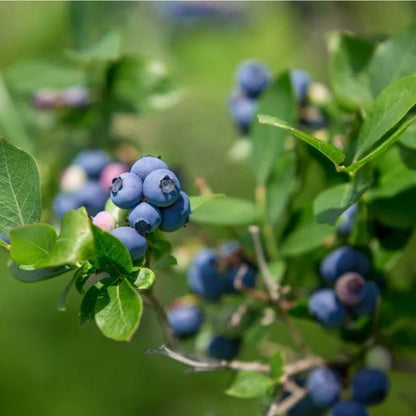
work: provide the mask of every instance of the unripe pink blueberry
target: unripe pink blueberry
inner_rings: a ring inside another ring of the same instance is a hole
[[[116,177],[120,176],[123,173],[127,172],[128,168],[125,164],[117,162],[115,162],[107,165],[102,171],[100,175],[100,179],[99,180],[102,187],[106,192],[109,191],[112,185],[112,180]]]
[[[113,230],[116,226],[116,221],[113,215],[110,213],[106,211],[101,211],[95,217],[94,216],[92,221],[94,225],[95,225],[105,231],[109,231]]]
[[[336,282],[335,287],[335,291],[338,297],[345,305],[352,306],[357,304],[363,299],[364,291],[365,281],[360,274],[354,272],[350,272],[344,274],[340,276]]]
[[[87,180],[87,176],[86,173],[82,167],[75,165],[71,165],[63,171],[60,180],[60,187],[62,191],[67,192],[74,192],[81,188],[81,186],[85,184]]]

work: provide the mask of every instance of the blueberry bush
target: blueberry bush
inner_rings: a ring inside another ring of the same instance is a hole
[[[147,307],[155,311],[163,336],[160,347],[149,346],[149,354],[159,354],[186,365],[190,372],[229,371],[234,376],[225,394],[243,399],[262,398],[261,415],[298,415],[365,416],[390,396],[392,371],[411,371],[402,360],[415,346],[413,279],[416,218],[415,214],[416,88],[414,36],[416,29],[413,25],[403,32],[383,40],[338,32],[328,34],[330,82],[328,86],[315,81],[304,69],[290,69],[277,73],[258,60],[245,60],[230,77],[229,121],[236,126],[236,150],[244,142],[244,153],[238,163],[251,163],[255,185],[252,200],[213,192],[202,178],[195,182],[198,193],[188,197],[180,173],[161,156],[138,155],[128,139],[113,137],[112,124],[115,113],[133,113],[145,117],[156,110],[154,97],[172,94],[174,85],[166,75],[159,77],[145,59],[121,54],[119,33],[110,32],[96,44],[67,53],[75,66],[61,67],[35,62],[14,68],[10,79],[21,79],[36,68],[53,81],[44,86],[44,77],[19,82],[20,92],[31,111],[27,123],[37,123],[39,138],[53,126],[64,134],[76,131],[75,144],[62,161],[67,165],[53,186],[57,195],[42,208],[39,171],[24,130],[6,130],[7,138],[0,138],[0,246],[8,254],[8,269],[19,281],[33,283],[72,274],[57,302],[63,310],[71,290],[80,294],[79,322],[82,327],[94,322],[105,337],[123,342],[140,335],[140,322]],[[182,229],[190,224],[227,230],[227,238],[212,239],[195,251],[186,269],[189,292],[163,306],[155,293],[153,285],[163,285],[159,270],[166,268],[173,274],[177,263],[175,245],[180,245]],[[239,164],[231,174],[238,181]]]

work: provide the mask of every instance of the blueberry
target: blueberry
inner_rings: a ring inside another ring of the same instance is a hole
[[[97,181],[89,180],[79,189],[75,193],[77,199],[80,205],[78,206],[85,206],[86,209],[89,215],[96,215],[99,211],[103,210],[107,199],[107,194],[103,190]]]
[[[241,93],[236,93],[232,95],[230,102],[229,109],[232,118],[236,126],[240,133],[244,135],[248,134],[251,125],[257,109],[257,101],[254,99],[248,97]]]
[[[133,260],[138,260],[146,253],[147,243],[145,238],[136,232],[132,227],[124,227],[116,228],[110,232],[113,235],[117,238],[122,242],[129,252]]]
[[[169,170],[165,169],[157,169],[147,175],[143,183],[143,194],[150,204],[160,207],[164,207],[172,205],[178,198],[180,193],[180,186],[179,181],[175,174]]]
[[[216,254],[211,249],[204,249],[195,255],[188,273],[188,283],[191,290],[207,300],[216,301],[222,296],[223,287],[222,276],[218,268],[217,263],[218,259]]]
[[[141,201],[142,197],[143,185],[141,179],[136,175],[132,173],[127,172],[113,179],[112,183],[110,196],[114,204],[120,208],[128,209],[134,207]]]
[[[312,316],[320,322],[326,329],[335,329],[340,327],[345,321],[347,317],[345,308],[337,298],[334,291],[330,289],[321,289],[313,293],[309,301],[309,310]]]
[[[36,91],[33,95],[33,106],[38,109],[43,110],[48,110],[53,109],[57,107],[61,104],[62,99],[61,95],[58,91],[43,89]]]
[[[327,407],[333,405],[339,398],[342,388],[340,380],[337,374],[329,368],[325,366],[320,366],[311,371],[306,382],[306,387],[313,403],[317,406],[322,407]]]
[[[240,338],[234,338],[222,336],[214,336],[211,340],[208,346],[208,352],[210,356],[217,359],[226,360],[231,360],[237,356],[239,352],[240,346]]]
[[[70,86],[64,90],[62,94],[63,104],[71,108],[84,108],[90,105],[90,94],[88,89],[82,86]]]
[[[219,250],[219,256],[222,262],[228,267],[235,266],[239,266],[241,263],[243,258],[242,247],[239,241],[233,240],[222,245]]]
[[[371,314],[374,310],[376,306],[379,295],[379,289],[376,283],[372,281],[365,283],[362,299],[359,303],[353,306],[352,311],[357,315],[364,315]]]
[[[331,408],[330,412],[330,416],[369,416],[367,411],[365,407],[360,403],[350,400],[348,401],[342,401],[336,404]]]
[[[119,176],[122,174],[127,172],[128,170],[127,166],[123,163],[115,162],[116,163],[111,163],[106,166],[102,171],[100,175],[100,179],[99,180],[102,187],[106,192],[109,191],[112,185],[112,182],[114,178]]]
[[[236,283],[236,279],[238,275],[240,270],[239,266],[233,267],[227,269],[225,273],[224,290],[227,293],[234,293],[234,294],[239,292],[235,285]],[[239,278],[241,283],[244,287],[251,288],[255,286],[256,278],[256,271],[252,267],[248,266],[243,275]]]
[[[311,78],[309,74],[305,71],[298,69],[294,69],[290,71],[290,76],[292,84],[296,97],[299,102],[304,102],[306,98],[309,86],[311,82]]]
[[[365,255],[349,246],[343,246],[334,250],[323,259],[320,269],[321,276],[329,283],[334,283],[338,277],[347,272],[355,272],[364,277],[367,275],[370,269],[370,263]]]
[[[73,192],[77,190],[87,181],[87,177],[86,173],[82,167],[75,165],[71,165],[62,172],[60,180],[60,187],[62,191],[67,192]]]
[[[0,240],[7,244],[10,244],[10,242],[8,238],[4,235],[0,233]]]
[[[173,330],[175,335],[179,337],[184,337],[194,335],[200,328],[202,324],[203,319],[202,314],[198,306],[192,305],[187,305],[183,306],[178,306],[170,309],[167,314],[169,322]]]
[[[340,216],[337,226],[337,233],[342,236],[346,236],[350,234],[352,230],[354,225],[354,221],[359,207],[358,203],[356,203],[352,205]]]
[[[251,60],[250,61],[246,61],[239,65],[236,74],[237,81],[241,88],[244,93],[251,98],[255,98],[259,96],[266,88],[270,82],[270,73],[267,67],[261,63]]]
[[[67,193],[59,192],[55,197],[53,201],[52,208],[55,216],[60,219],[69,211],[78,209],[81,205],[76,195],[72,193]]]
[[[81,166],[85,171],[90,178],[98,178],[101,172],[110,161],[108,154],[102,150],[84,150],[77,155],[73,162],[73,164]]]
[[[141,202],[129,213],[128,219],[130,224],[139,234],[144,235],[154,231],[158,228],[161,221],[161,215],[159,209],[153,206],[146,202]]]
[[[355,374],[352,383],[352,387],[353,399],[366,405],[378,404],[384,400],[387,395],[389,388],[389,383],[387,375],[382,371],[375,369],[364,369]]]
[[[321,416],[325,413],[326,409],[315,405],[312,400],[309,394],[307,394],[299,401],[293,406],[290,409],[287,413],[288,416]]]
[[[113,230],[116,226],[116,220],[113,215],[109,212],[105,211],[100,211],[92,220],[93,224],[102,229],[105,231],[109,231]]]
[[[162,161],[159,157],[155,157],[148,155],[141,158],[134,163],[131,169],[131,172],[137,175],[144,181],[147,175],[153,171],[159,169],[168,169],[167,164]]]
[[[189,217],[191,213],[190,201],[188,197],[185,192],[181,191],[179,197],[173,205],[160,209],[161,215],[161,220],[160,229],[166,232],[170,232],[175,231],[181,228],[186,225],[189,221]]]
[[[349,272],[344,274],[338,278],[335,284],[335,291],[339,299],[346,305],[350,306],[357,305],[362,299],[364,295],[365,289],[365,282],[363,278],[357,273],[353,272]]]

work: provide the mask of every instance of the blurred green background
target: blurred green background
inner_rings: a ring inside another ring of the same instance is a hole
[[[120,120],[120,128],[146,153],[162,154],[169,164],[183,166],[190,193],[195,193],[192,184],[194,177],[204,177],[215,191],[252,198],[254,182],[248,165],[234,163],[225,156],[237,137],[227,113],[227,102],[233,83],[233,72],[240,61],[253,57],[265,61],[275,72],[290,67],[305,68],[317,80],[326,82],[328,74],[325,33],[332,30],[347,30],[363,34],[389,34],[400,30],[415,20],[416,4],[409,2],[222,2],[226,17],[179,23],[166,16],[166,4],[138,2],[102,2],[73,4],[65,2],[1,2],[0,7],[0,70],[7,72],[7,68],[23,59],[40,58],[61,61],[64,51],[88,37],[94,41],[110,28],[119,27],[123,34],[123,50],[163,62],[182,91],[180,102],[172,108],[135,120]],[[80,298],[73,292],[67,312],[55,312],[56,299],[70,277],[66,276],[34,285],[20,283],[9,275],[5,267],[5,252],[0,251],[1,286],[0,295],[0,415],[64,416],[69,415],[124,415],[239,416],[260,414],[263,404],[258,400],[239,400],[222,394],[231,379],[230,373],[186,375],[183,366],[158,356],[146,356],[145,349],[162,343],[159,329],[151,311],[145,313],[140,330],[130,343],[119,343],[106,339],[93,326],[81,330],[76,322]],[[371,415],[415,415],[414,377],[398,373],[392,375],[393,392],[383,405],[370,410]],[[179,273],[167,273],[160,278],[156,289],[165,303],[186,291],[184,277]],[[42,166],[51,162],[42,146],[37,146],[34,151]],[[198,229],[192,225],[183,236],[191,236]],[[64,151],[68,142],[53,144]]]

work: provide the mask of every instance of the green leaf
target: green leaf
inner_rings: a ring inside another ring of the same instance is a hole
[[[374,96],[378,95],[388,84],[395,80],[408,75],[414,74],[416,66],[416,25],[412,25],[404,31],[395,35],[388,39],[378,44],[368,69],[371,82],[371,88]]]
[[[128,251],[122,242],[112,235],[91,224],[91,227],[95,244],[95,253],[96,257],[95,264],[98,269],[106,272],[115,277],[129,274],[133,270],[133,265],[131,257]]]
[[[364,182],[348,183],[336,185],[321,192],[314,201],[314,212],[318,223],[324,223],[334,225],[341,214],[358,200],[363,193],[368,189],[371,184],[371,180]]]
[[[80,262],[94,259],[94,241],[91,229],[89,218],[84,206],[75,211],[69,211],[63,218],[61,231],[49,256],[36,264],[35,267],[40,268],[63,265],[67,264],[76,266]]]
[[[313,250],[323,245],[328,238],[332,236],[334,228],[326,224],[308,223],[298,228],[287,237],[284,241],[281,248],[281,254],[288,257],[300,255]]]
[[[284,131],[280,131],[273,128],[255,123],[251,134],[252,144],[252,162],[258,185],[259,184],[264,186],[278,157],[284,150],[287,135]],[[293,124],[296,119],[297,108],[289,74],[287,71],[277,77],[273,84],[267,90],[260,100],[258,112],[262,113],[275,115]]]
[[[75,273],[74,275],[69,281],[64,288],[59,297],[57,301],[57,310],[60,311],[65,311],[69,294],[72,287],[76,278],[76,277]]]
[[[277,284],[280,284],[283,279],[287,269],[287,265],[285,261],[281,260],[276,260],[268,265],[270,273],[271,273],[273,281]]]
[[[9,92],[0,72],[0,133],[10,138],[11,142],[29,152],[33,150],[33,146],[24,126],[24,122]]]
[[[151,288],[154,284],[156,280],[156,276],[154,272],[150,269],[144,267],[140,267],[142,268],[139,268],[137,276],[133,282],[132,282],[135,287],[140,290],[147,290]]]
[[[225,195],[223,194],[210,194],[206,195],[194,196],[189,196],[190,201],[191,205],[191,209],[193,213],[201,207],[206,204],[211,202],[213,199],[225,197]]]
[[[3,137],[0,137],[0,233],[6,236],[10,235],[8,229],[39,221],[41,212],[41,208],[38,169],[34,160],[30,155],[7,142]]]
[[[274,383],[272,379],[263,373],[251,371],[242,371],[237,373],[235,378],[231,386],[226,392],[228,395],[240,398],[254,398],[263,396],[267,394],[270,390]]]
[[[84,262],[82,266],[78,268],[74,274],[75,282],[75,286],[78,291],[80,294],[84,294],[85,290],[84,291],[84,286],[87,281],[91,275],[95,272],[95,268],[88,262]]]
[[[284,370],[285,356],[283,351],[277,351],[270,360],[269,362],[271,369],[271,375],[273,379],[277,382],[279,382],[280,378],[284,375]]]
[[[120,283],[105,285],[100,289],[99,294],[96,300],[94,310],[96,324],[104,335],[112,339],[119,341],[129,341],[133,336],[139,325],[143,309],[142,298],[125,278]]]
[[[113,61],[117,60],[120,56],[121,52],[121,36],[120,32],[116,30],[112,30],[106,34],[96,43],[89,47],[82,50],[72,51],[67,51],[68,57],[79,63],[87,63],[94,60],[101,61]]]
[[[399,123],[416,103],[416,74],[396,80],[385,88],[376,99],[367,116],[360,130],[357,150],[354,159],[355,162],[364,155],[376,145],[380,146],[380,142],[383,138],[383,142],[387,141],[386,133]]]
[[[192,214],[192,220],[193,222],[217,225],[228,225],[232,226],[253,224],[258,221],[259,214],[255,206],[252,202],[242,199],[225,197],[227,198],[214,198],[210,203],[200,207],[197,211]]]
[[[345,157],[344,153],[331,144],[322,141],[289,125],[286,122],[271,116],[263,114],[259,114],[258,117],[260,123],[269,125],[277,127],[286,131],[290,133],[309,144],[323,154],[337,166],[342,163]]]
[[[330,70],[330,78],[332,90],[337,101],[344,107],[350,110],[356,110],[366,106],[372,102],[372,95],[370,89],[370,80],[368,74],[365,70],[373,53],[375,46],[374,42],[364,39],[359,38],[347,33],[332,32],[328,38],[328,45],[331,53]]]
[[[12,275],[17,279],[22,282],[29,283],[36,282],[53,278],[61,275],[69,271],[72,268],[68,266],[62,266],[43,268],[35,270],[26,270],[20,269],[16,263],[12,262],[9,266],[9,270]]]
[[[172,255],[168,253],[165,253],[160,257],[153,263],[153,267],[155,270],[167,267],[169,267],[177,265],[177,259]]]
[[[55,230],[49,224],[32,224],[13,229],[10,233],[11,247],[11,257],[16,263],[25,268],[29,268],[35,264],[46,259],[49,255],[54,245],[57,238]]]
[[[83,298],[81,304],[80,308],[79,321],[80,326],[83,327],[87,326],[90,322],[94,321],[95,311],[95,304],[97,300],[100,293],[100,289],[96,286],[92,286],[86,293]]]

